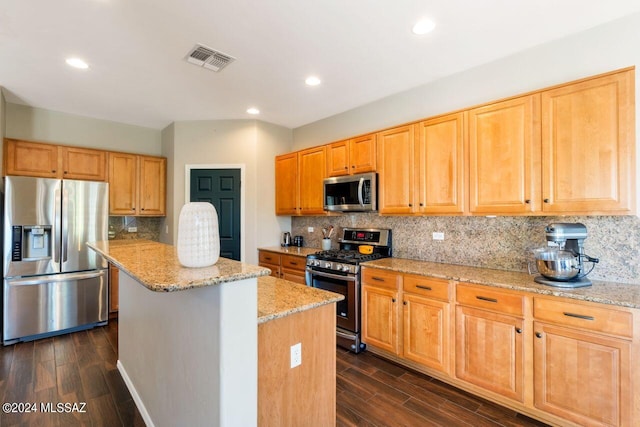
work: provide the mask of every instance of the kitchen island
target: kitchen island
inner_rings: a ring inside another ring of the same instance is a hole
[[[312,383],[319,385],[318,390],[330,389],[332,400],[331,415],[335,423],[335,303],[341,296],[301,286],[282,280],[267,278],[268,269],[222,258],[213,266],[202,268],[184,268],[179,264],[174,246],[148,241],[111,241],[90,243],[91,247],[120,269],[120,293],[118,367],[147,425],[152,426],[192,425],[243,426],[274,424],[263,421],[258,407],[277,408],[283,418],[290,416],[291,397],[303,402],[300,382],[314,376]],[[302,344],[301,365],[298,370],[288,367],[292,340]],[[313,416],[318,415],[319,404],[301,408]],[[258,383],[259,371],[269,390],[262,392]],[[330,353],[329,361],[319,359],[316,354],[325,355]],[[267,339],[260,344],[259,335]],[[315,397],[309,393],[307,402]],[[331,369],[324,371],[331,362]]]

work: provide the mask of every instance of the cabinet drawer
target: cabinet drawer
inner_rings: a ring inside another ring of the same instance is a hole
[[[367,268],[363,268],[362,273],[362,282],[373,286],[389,288],[390,289],[398,290],[401,282],[402,277],[400,274],[389,271],[382,270],[378,269]]]
[[[459,304],[486,309],[498,312],[516,315],[523,315],[523,310],[524,296],[508,293],[501,289],[482,286],[475,286],[462,284],[458,284],[456,291],[457,294],[456,299]]]
[[[292,255],[281,255],[281,266],[284,268],[293,269],[303,271],[306,265],[306,258]]]
[[[403,288],[405,292],[409,292],[441,300],[448,301],[449,299],[449,283],[447,280],[422,276],[412,275],[404,275],[403,282]]]
[[[259,262],[262,263],[275,264],[280,265],[280,255],[272,252],[264,251],[260,251],[259,254]]]
[[[541,320],[558,324],[570,326],[631,338],[633,335],[633,314],[629,312],[610,308],[584,304],[580,304],[563,301],[544,298],[534,298],[534,316],[536,320]]]

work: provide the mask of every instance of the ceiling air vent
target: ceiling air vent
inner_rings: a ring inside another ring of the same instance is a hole
[[[191,63],[208,69],[213,71],[218,72],[235,60],[235,58],[223,53],[202,45],[198,44],[186,55],[186,60]]]

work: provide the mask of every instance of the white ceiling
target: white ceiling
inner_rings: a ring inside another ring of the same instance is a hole
[[[260,120],[295,128],[402,91],[487,62],[640,11],[639,0],[197,0],[2,0],[0,8],[0,80],[7,102],[160,129],[177,120],[249,119],[246,109],[251,106],[261,109]],[[238,58],[218,74],[185,62],[184,57],[197,42]],[[431,35],[417,37],[410,32],[413,23],[426,15],[438,23]],[[78,71],[64,64],[67,56],[80,56],[90,64],[90,70]],[[322,85],[307,87],[303,80],[312,73],[322,78]]]

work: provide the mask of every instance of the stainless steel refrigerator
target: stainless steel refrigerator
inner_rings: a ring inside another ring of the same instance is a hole
[[[100,182],[9,176],[5,178],[3,241],[3,310],[2,339],[4,345],[87,328],[106,323],[108,319],[107,266],[106,260],[87,247],[85,242],[107,240],[108,224],[108,183]]]

